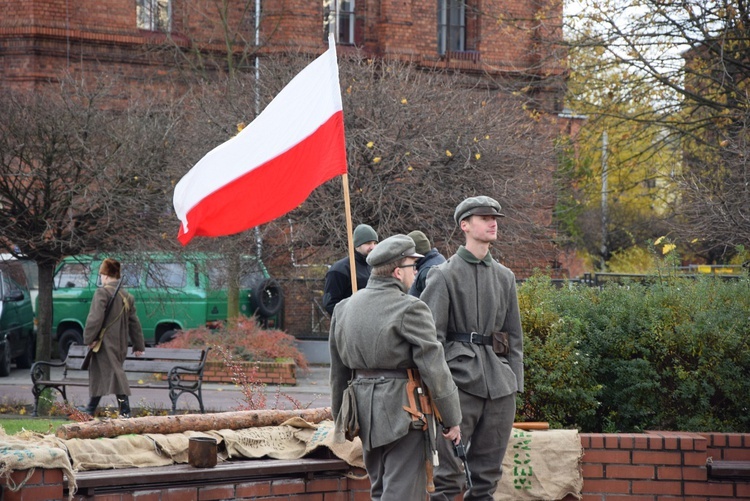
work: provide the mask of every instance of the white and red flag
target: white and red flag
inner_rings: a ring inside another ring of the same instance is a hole
[[[300,205],[316,187],[336,176],[347,173],[344,125],[335,44],[331,38],[328,50],[293,78],[255,120],[234,137],[206,154],[176,185],[173,198],[174,209],[181,222],[178,238],[184,246],[195,236],[219,236],[235,234],[280,217]]]

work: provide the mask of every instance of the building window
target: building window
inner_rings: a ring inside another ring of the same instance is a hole
[[[323,4],[324,6],[323,18],[324,26],[324,40],[328,39],[330,33],[334,33],[336,42],[340,44],[355,44],[355,0],[324,0]]]
[[[466,7],[465,0],[438,0],[438,51],[440,55],[444,55],[448,52],[462,52],[466,50]]]
[[[172,16],[171,7],[171,0],[137,0],[137,28],[145,30],[167,32],[171,31],[171,22]]]

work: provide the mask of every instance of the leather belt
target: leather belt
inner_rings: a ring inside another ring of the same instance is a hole
[[[482,345],[492,345],[492,335],[483,335],[476,332],[466,333],[452,332],[448,332],[446,337],[448,341],[457,341],[466,343],[470,343]]]
[[[354,377],[359,378],[381,378],[404,379],[408,379],[408,375],[406,369],[354,369]]]

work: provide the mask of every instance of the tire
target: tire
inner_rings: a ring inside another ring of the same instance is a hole
[[[35,355],[35,348],[33,334],[25,341],[27,341],[26,346],[22,354],[16,358],[16,363],[18,368],[26,369],[31,367],[34,361]]]
[[[12,347],[9,340],[6,339],[5,345],[5,349],[0,357],[0,377],[6,377],[10,375],[12,358],[11,351],[12,353]]]
[[[166,343],[170,341],[175,337],[179,330],[180,329],[170,329],[166,331],[158,338],[157,344],[162,344]]]
[[[279,313],[283,306],[284,299],[282,290],[278,282],[270,277],[259,281],[252,289],[252,293],[256,303],[257,312],[264,317],[271,317]]]
[[[60,336],[58,342],[59,353],[60,359],[64,361],[67,357],[69,347],[73,344],[83,344],[83,339],[82,332],[76,328],[69,328],[64,330]]]

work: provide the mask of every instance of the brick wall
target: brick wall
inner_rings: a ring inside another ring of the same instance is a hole
[[[584,480],[583,501],[716,501],[733,499],[750,500],[750,482],[746,480],[715,480],[707,478],[706,458],[740,461],[750,461],[750,434],[663,432],[648,432],[643,434],[581,434],[581,442],[585,452],[582,462]],[[75,496],[76,500],[93,499],[102,501],[149,500],[245,499],[303,501],[356,501],[369,499],[369,481],[350,478],[341,472],[323,471],[272,476],[259,470],[256,474],[265,478],[251,478],[252,461],[244,461],[249,469],[245,478],[186,486],[184,479],[158,488],[141,488],[132,485],[116,492]],[[0,483],[2,501],[61,499],[66,492],[60,470],[36,470],[22,490],[15,493],[9,491],[7,479]],[[26,471],[16,471],[10,477],[10,482],[20,483],[26,476]],[[183,466],[164,467],[165,477],[171,468],[187,468]],[[91,472],[92,476],[98,476],[100,484],[103,472]],[[352,472],[361,475],[363,471]]]

